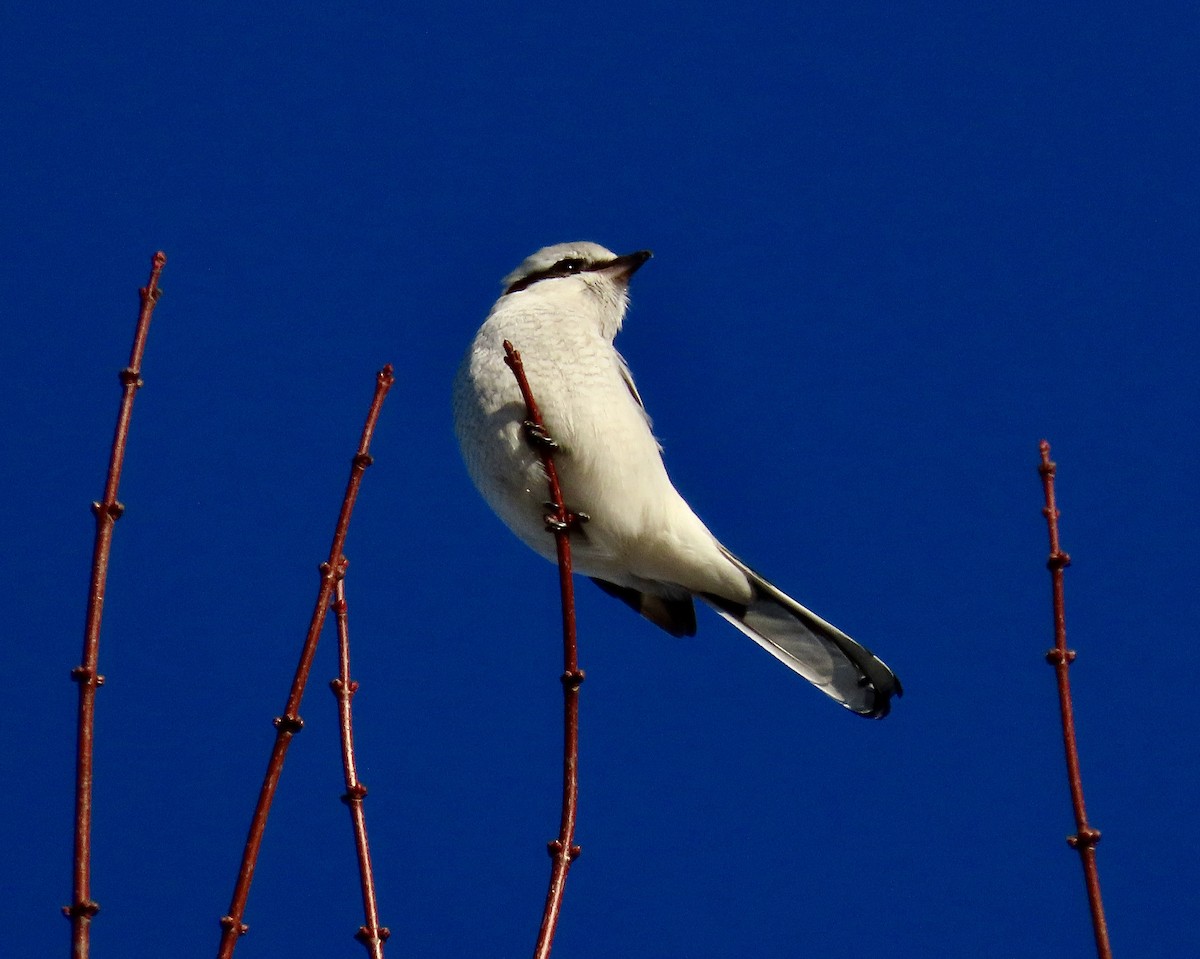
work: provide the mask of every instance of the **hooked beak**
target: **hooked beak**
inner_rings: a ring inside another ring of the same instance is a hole
[[[644,263],[652,257],[652,252],[648,250],[642,250],[620,256],[612,260],[592,267],[592,272],[602,272],[616,279],[627,281]]]

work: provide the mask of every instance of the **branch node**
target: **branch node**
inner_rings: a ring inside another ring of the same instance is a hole
[[[374,464],[374,458],[370,454],[364,453],[357,453],[352,459],[352,465],[356,467],[360,467],[364,469]]]
[[[225,915],[219,920],[221,927],[227,931],[231,931],[238,937],[245,935],[249,930],[249,926],[230,915]]]
[[[578,689],[584,681],[585,677],[585,672],[580,669],[565,672],[560,676],[560,680],[564,687],[573,691]]]
[[[109,516],[115,521],[120,519],[123,515],[125,511],[125,506],[116,500],[106,505],[106,504],[96,501],[92,501],[90,509],[98,517],[105,514]]]
[[[582,850],[579,845],[570,845],[568,848],[561,839],[556,839],[547,843],[548,853],[552,859],[557,860],[564,857],[564,848],[566,852],[565,858],[567,862],[572,862],[580,856]]]
[[[373,929],[363,925],[355,934],[354,938],[361,943],[366,944],[376,941],[385,942],[390,938],[390,930],[386,927],[378,926]]]
[[[1047,568],[1053,571],[1065,569],[1072,563],[1069,554],[1061,550],[1057,550],[1051,553],[1047,561]]]
[[[105,677],[97,672],[95,669],[84,665],[81,665],[72,669],[70,673],[72,680],[83,685],[93,685],[97,688],[104,685],[105,681]]]
[[[346,793],[341,796],[341,801],[347,805],[361,802],[368,792],[366,785],[361,782],[356,782],[348,787]]]
[[[321,562],[318,566],[318,571],[322,579],[338,580],[344,578],[350,562],[343,555],[337,564],[333,564],[328,561]]]
[[[1042,440],[1039,444],[1039,449],[1041,460],[1038,469],[1040,475],[1054,477],[1057,464],[1049,458],[1051,448],[1048,441]]]
[[[304,724],[302,718],[297,715],[283,715],[273,719],[273,725],[283,733],[291,735],[302,731]]]
[[[1086,849],[1094,847],[1100,840],[1101,834],[1099,830],[1091,827],[1083,827],[1075,835],[1071,835],[1066,838],[1067,844],[1074,849]]]
[[[1053,648],[1046,651],[1045,658],[1048,663],[1053,666],[1070,665],[1076,660],[1076,651],[1069,649],[1063,649]]]
[[[145,384],[140,376],[138,370],[132,367],[126,367],[118,372],[118,377],[121,383],[126,386],[133,385],[135,389],[139,389]]]
[[[96,915],[100,910],[100,905],[96,902],[92,900],[84,900],[71,905],[62,907],[62,912],[65,917],[69,919],[84,918],[90,919]]]

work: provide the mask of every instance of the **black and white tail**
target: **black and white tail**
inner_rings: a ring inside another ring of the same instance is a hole
[[[722,616],[786,665],[854,713],[870,718],[882,718],[889,712],[891,696],[903,693],[900,681],[885,663],[860,644],[785,594],[722,547],[726,556],[745,573],[755,594],[747,605],[740,605],[708,594],[701,597]]]

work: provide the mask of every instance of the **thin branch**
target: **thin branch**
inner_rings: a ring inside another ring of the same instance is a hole
[[[1100,831],[1089,825],[1086,813],[1075,729],[1068,668],[1076,657],[1075,651],[1067,648],[1066,637],[1063,571],[1070,563],[1070,556],[1060,548],[1058,526],[1059,512],[1056,505],[1054,481],[1057,466],[1050,458],[1050,444],[1044,440],[1040,443],[1041,460],[1039,468],[1045,499],[1044,514],[1047,520],[1049,536],[1049,558],[1047,564],[1051,576],[1055,647],[1046,653],[1046,660],[1055,668],[1062,721],[1062,730],[1069,784],[1077,833],[1067,838],[1068,844],[1078,851],[1083,868],[1098,959],[1111,959],[1112,954],[1102,902],[1095,847],[1101,836]]]
[[[346,791],[342,799],[350,811],[359,869],[365,924],[357,931],[355,938],[362,942],[370,959],[384,959],[383,943],[390,937],[390,930],[380,925],[376,892],[368,842],[363,801],[368,789],[358,778],[355,758],[352,715],[352,701],[359,684],[350,676],[350,645],[344,576],[337,579],[335,600],[332,607],[336,615],[339,643],[339,676],[329,683],[338,703],[344,776]]]
[[[575,610],[569,537],[571,529],[586,521],[586,516],[570,512],[565,506],[553,457],[556,445],[548,433],[527,379],[519,352],[506,340],[503,345],[506,353],[506,363],[514,373],[527,409],[527,419],[524,424],[526,436],[540,456],[547,476],[551,513],[545,517],[547,530],[555,536],[559,575],[562,612],[564,671],[561,678],[564,694],[564,739],[562,801],[559,836],[548,844],[553,866],[534,955],[535,959],[546,959],[550,954],[562,904],[567,876],[571,864],[580,853],[580,847],[574,844],[578,798],[578,709],[579,689],[585,675],[578,665]]]
[[[147,285],[139,290],[140,307],[129,363],[119,374],[122,394],[111,450],[103,500],[90,504],[96,520],[96,527],[81,664],[71,671],[72,680],[78,684],[75,814],[72,903],[62,909],[72,926],[72,954],[75,959],[86,959],[90,949],[90,924],[100,907],[91,897],[91,842],[95,695],[105,678],[98,671],[99,642],[109,560],[115,523],[125,510],[117,498],[136,391],[143,385],[140,372],[153,311],[162,293],[157,285],[167,258],[160,250],[153,256]]]
[[[239,937],[248,931],[243,916],[270,808],[291,740],[304,726],[298,712],[335,583],[344,571],[344,545],[351,516],[365,470],[373,461],[369,453],[370,444],[383,402],[394,380],[393,368],[389,363],[377,375],[375,392],[364,426],[358,450],[352,461],[352,468],[334,534],[328,560],[320,565],[320,586],[300,658],[283,714],[275,719],[276,737],[249,830],[228,914],[221,918],[222,933],[218,955],[222,959],[231,957]]]

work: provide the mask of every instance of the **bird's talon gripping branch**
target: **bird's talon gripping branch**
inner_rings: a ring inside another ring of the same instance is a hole
[[[551,533],[568,532],[580,529],[582,525],[590,520],[589,514],[581,512],[574,512],[566,510],[565,520],[553,512],[545,514],[543,518],[546,530]],[[546,507],[551,510],[556,509],[553,503],[545,503]]]
[[[544,450],[557,451],[559,446],[549,433],[545,427],[530,420],[524,420],[521,425],[526,440],[530,446],[539,451]]]

